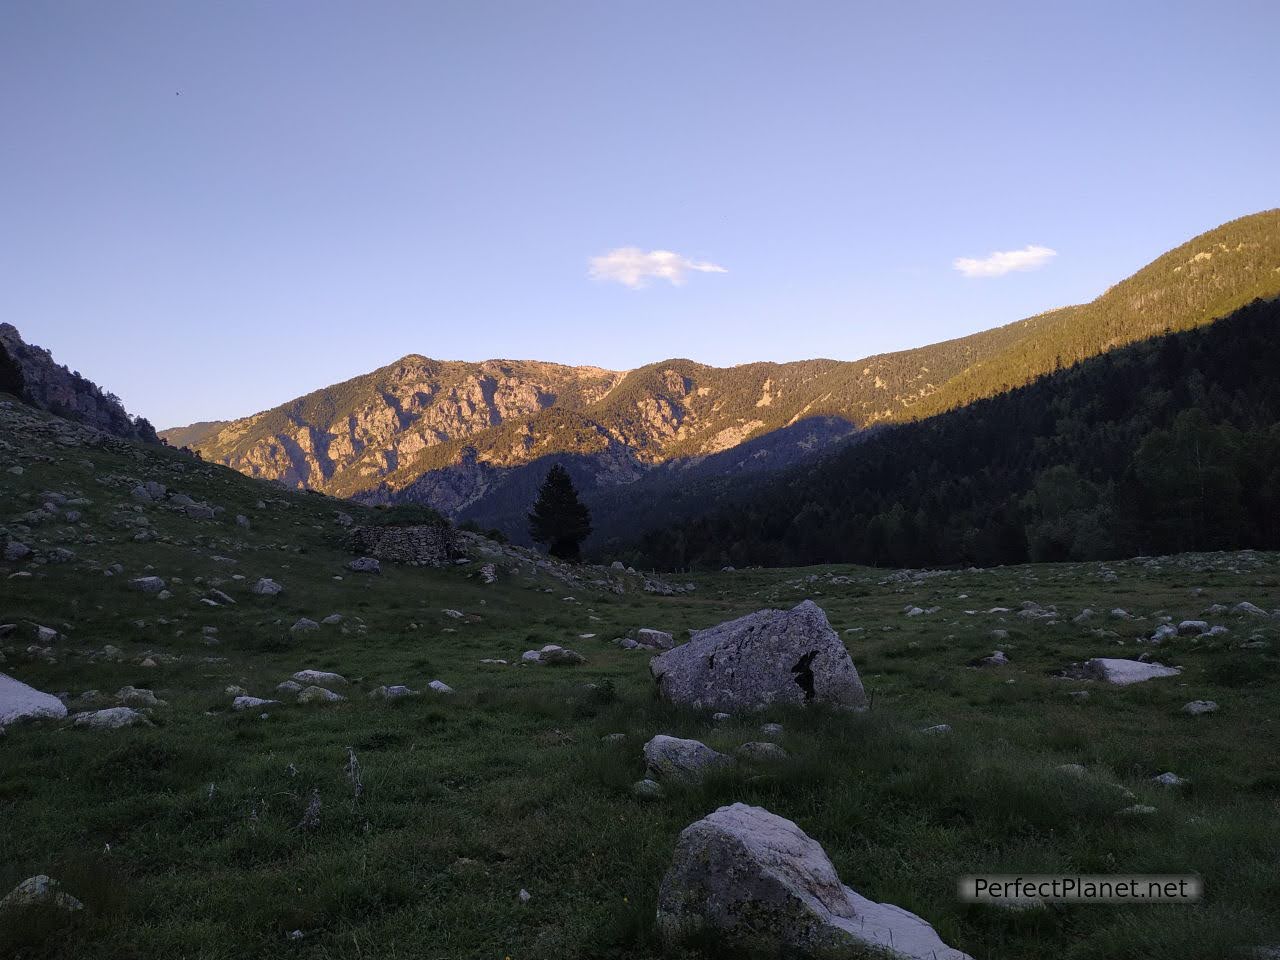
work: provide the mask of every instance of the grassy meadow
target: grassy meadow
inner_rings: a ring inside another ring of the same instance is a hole
[[[666,953],[652,933],[657,890],[680,829],[721,805],[742,800],[794,820],[826,849],[847,886],[921,914],[949,943],[982,959],[1211,960],[1280,941],[1280,618],[1202,613],[1214,603],[1280,607],[1280,555],[1230,554],[923,574],[845,567],[692,574],[695,592],[666,597],[643,592],[638,579],[597,569],[570,583],[516,553],[485,555],[443,571],[384,564],[381,576],[351,573],[336,510],[361,518],[363,509],[322,497],[284,491],[168,451],[64,443],[53,420],[8,408],[0,457],[0,526],[42,554],[62,546],[73,559],[4,563],[0,579],[1,671],[80,705],[110,706],[124,685],[150,689],[168,705],[147,710],[150,726],[95,732],[63,721],[10,726],[0,740],[0,896],[32,874],[50,874],[87,907],[70,920],[33,910],[0,914],[0,956],[30,958],[471,958],[529,960],[716,956],[714,945]],[[722,722],[656,700],[645,651],[623,651],[610,641],[640,626],[683,632],[811,597],[845,640],[873,703],[865,715],[777,710]],[[958,902],[956,879],[970,873],[1191,873],[1203,875],[1207,894],[1199,905],[1050,907],[1013,911]],[[725,752],[758,738],[762,722],[782,722],[788,762],[738,768],[654,802],[633,797],[644,742],[658,732],[697,738]],[[345,702],[231,711],[233,685],[261,698],[301,668],[335,671],[349,679]],[[1144,654],[1184,668],[1180,676],[1122,688],[1054,676],[1073,661]],[[226,509],[210,521],[130,498],[130,487],[146,479]],[[588,663],[564,668],[486,664],[552,642],[578,650]],[[1230,632],[1144,646],[1162,616],[1206,619]],[[34,523],[49,491],[87,500],[74,524],[56,512]],[[424,693],[390,702],[368,698],[374,687],[402,682]],[[129,577],[164,577],[167,598],[128,589]],[[1192,718],[1180,708],[1196,698],[1220,703],[1217,713]],[[966,665],[999,647],[1011,663],[984,670]],[[292,634],[294,621],[337,614],[343,621]],[[285,590],[272,598],[249,591],[258,577],[273,577]],[[1025,602],[1056,607],[1057,616],[1020,617]],[[1191,781],[1174,789],[1150,781],[1168,770]],[[202,603],[212,588],[231,595],[235,605]],[[35,624],[60,632],[49,645],[35,639]],[[478,576],[483,562],[496,564],[495,584]],[[451,696],[426,690],[435,678],[455,689]],[[1147,816],[1122,812],[1137,803],[1157,808]],[[140,513],[152,535],[136,542]],[[587,583],[608,577],[622,593]],[[1081,763],[1083,777],[1056,769]]]

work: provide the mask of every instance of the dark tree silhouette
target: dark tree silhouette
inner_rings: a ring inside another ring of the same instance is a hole
[[[580,500],[567,471],[561,465],[554,465],[548,472],[532,511],[528,516],[530,534],[535,541],[546,545],[551,556],[577,562],[581,544],[592,531],[590,513],[588,509]]]

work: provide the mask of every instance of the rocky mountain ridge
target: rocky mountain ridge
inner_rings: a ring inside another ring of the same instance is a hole
[[[624,487],[639,497],[659,473],[720,471],[724,453],[753,442],[751,459],[733,462],[733,469],[771,470],[826,451],[868,426],[919,419],[988,397],[1124,344],[1207,323],[1256,298],[1280,295],[1280,211],[1272,210],[1224,224],[1163,255],[1089,304],[1059,309],[971,336],[856,361],[816,360],[716,368],[678,357],[626,372],[531,361],[441,361],[414,354],[371,372],[247,418],[163,432],[170,442],[187,442],[203,455],[249,475],[374,503],[409,501],[429,504],[453,515],[486,519],[549,463],[569,459],[576,464],[575,482],[603,490]]]

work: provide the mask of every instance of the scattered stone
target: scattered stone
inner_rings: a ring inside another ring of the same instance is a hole
[[[643,751],[649,777],[656,780],[696,785],[709,771],[733,765],[733,759],[718,752],[696,740],[657,735],[646,744]]]
[[[724,723],[732,720],[732,715],[726,712],[717,712],[712,715],[712,721],[716,723]]]
[[[57,697],[37,690],[5,674],[0,673],[0,727],[25,720],[48,719],[61,719],[67,715],[67,708]]]
[[[380,574],[380,562],[376,558],[370,557],[362,557],[353,560],[347,565],[350,570],[361,573]]]
[[[626,733],[613,733],[602,736],[600,739],[602,743],[611,744],[619,744],[625,742],[627,738]]]
[[[977,668],[989,668],[1000,667],[1006,665],[1010,662],[1004,651],[996,650],[991,655],[977,658],[973,660],[969,661],[969,666]]]
[[[678,840],[672,864],[661,883],[656,929],[667,944],[680,945],[693,938],[713,937],[726,951],[757,952],[811,958],[877,950],[887,957],[915,960],[973,960],[966,955],[945,945],[927,922],[898,906],[872,902],[842,884],[823,848],[792,822],[763,809],[739,803],[722,808],[685,829]]]
[[[483,583],[488,584],[494,584],[497,580],[497,573],[495,565],[491,563],[486,563],[480,569],[480,576]]]
[[[671,633],[650,628],[638,628],[632,637],[637,645],[651,649],[670,650],[676,645],[674,637]]]
[[[631,789],[633,795],[642,800],[657,800],[663,798],[664,792],[660,784],[656,780],[645,778],[634,783]]]
[[[441,694],[452,694],[456,691],[441,680],[436,679],[431,681],[428,685],[429,689]]]
[[[586,663],[585,657],[574,651],[555,644],[548,644],[536,651],[527,651],[522,654],[522,662],[551,666],[571,666]]]
[[[1141,804],[1134,804],[1117,812],[1125,816],[1148,816],[1157,813],[1157,808],[1153,806]]]
[[[1261,617],[1268,616],[1267,612],[1252,603],[1247,601],[1243,601],[1235,605],[1231,611],[1237,614]]]
[[[340,694],[319,686],[306,686],[297,696],[297,702],[301,704],[338,702],[347,699]]]
[[[764,610],[694,633],[690,641],[654,658],[649,666],[665,699],[697,708],[736,711],[762,708],[774,704],[802,704],[820,702],[853,709],[866,709],[866,695],[851,658],[820,607],[808,599],[789,611]]]
[[[0,901],[0,913],[11,910],[18,910],[35,907],[50,907],[67,912],[75,912],[84,909],[83,903],[76,898],[59,890],[60,883],[45,875],[36,875],[21,882]]]
[[[304,689],[303,684],[293,680],[285,680],[276,686],[275,691],[282,696],[295,696]]]
[[[1182,712],[1192,716],[1199,716],[1215,712],[1219,709],[1219,705],[1215,701],[1196,700],[1187,703],[1182,708]]]
[[[252,588],[252,592],[257,595],[270,596],[278,595],[283,589],[282,585],[269,578],[261,578],[256,582]]]
[[[770,722],[760,725],[760,732],[765,735],[770,736],[780,736],[784,733],[784,729],[783,725],[779,723]]]
[[[1151,778],[1153,782],[1168,787],[1179,787],[1188,784],[1190,781],[1171,772],[1166,772]]]
[[[334,613],[323,618],[320,622],[325,625],[336,625],[342,623],[344,618],[341,614]]]
[[[1178,635],[1185,636],[1194,636],[1203,634],[1207,632],[1209,628],[1208,622],[1201,620],[1185,620],[1178,624],[1177,631]]]
[[[130,707],[121,706],[103,709],[79,714],[74,719],[74,726],[100,730],[111,729],[117,729],[137,725],[149,725],[147,718],[140,712]]]
[[[235,697],[232,706],[233,710],[238,711],[261,708],[271,706],[281,705],[280,701],[276,700],[258,698],[245,695]]]
[[[735,752],[738,758],[747,762],[764,763],[773,763],[788,760],[790,756],[787,751],[776,743],[765,741],[753,741],[742,744]]]
[[[292,675],[292,679],[301,684],[318,686],[327,688],[347,686],[348,682],[346,678],[337,673],[308,669],[298,671]]]
[[[136,578],[129,581],[130,588],[148,594],[156,594],[164,590],[166,586],[165,581],[161,578],[157,576],[146,576],[144,577]]]
[[[1171,624],[1162,624],[1156,628],[1150,640],[1150,643],[1159,644],[1178,636],[1178,629]]]
[[[387,686],[379,686],[370,692],[369,697],[375,699],[384,699],[388,700],[417,695],[415,691],[405,685],[391,685]]]
[[[922,729],[921,732],[927,734],[950,734],[952,731],[952,727],[948,724],[943,723],[927,727]]]
[[[144,708],[155,708],[167,706],[167,702],[156,697],[153,691],[126,685],[116,692],[116,698],[126,706]]]
[[[16,540],[10,540],[6,545],[4,551],[4,560],[10,562],[20,561],[30,555],[31,551],[29,547],[25,544]]]
[[[320,626],[316,621],[304,617],[299,619],[289,628],[292,633],[310,632],[318,630]]]

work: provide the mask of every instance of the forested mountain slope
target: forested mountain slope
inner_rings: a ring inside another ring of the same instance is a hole
[[[896,565],[987,564],[1110,557],[1204,549],[1280,548],[1280,300],[1259,300],[1215,324],[1132,344],[1039,379],[1023,387],[923,421],[893,427],[829,458],[773,478],[746,498],[708,506],[704,515],[650,532],[630,558],[657,567],[800,564],[846,561]]]

